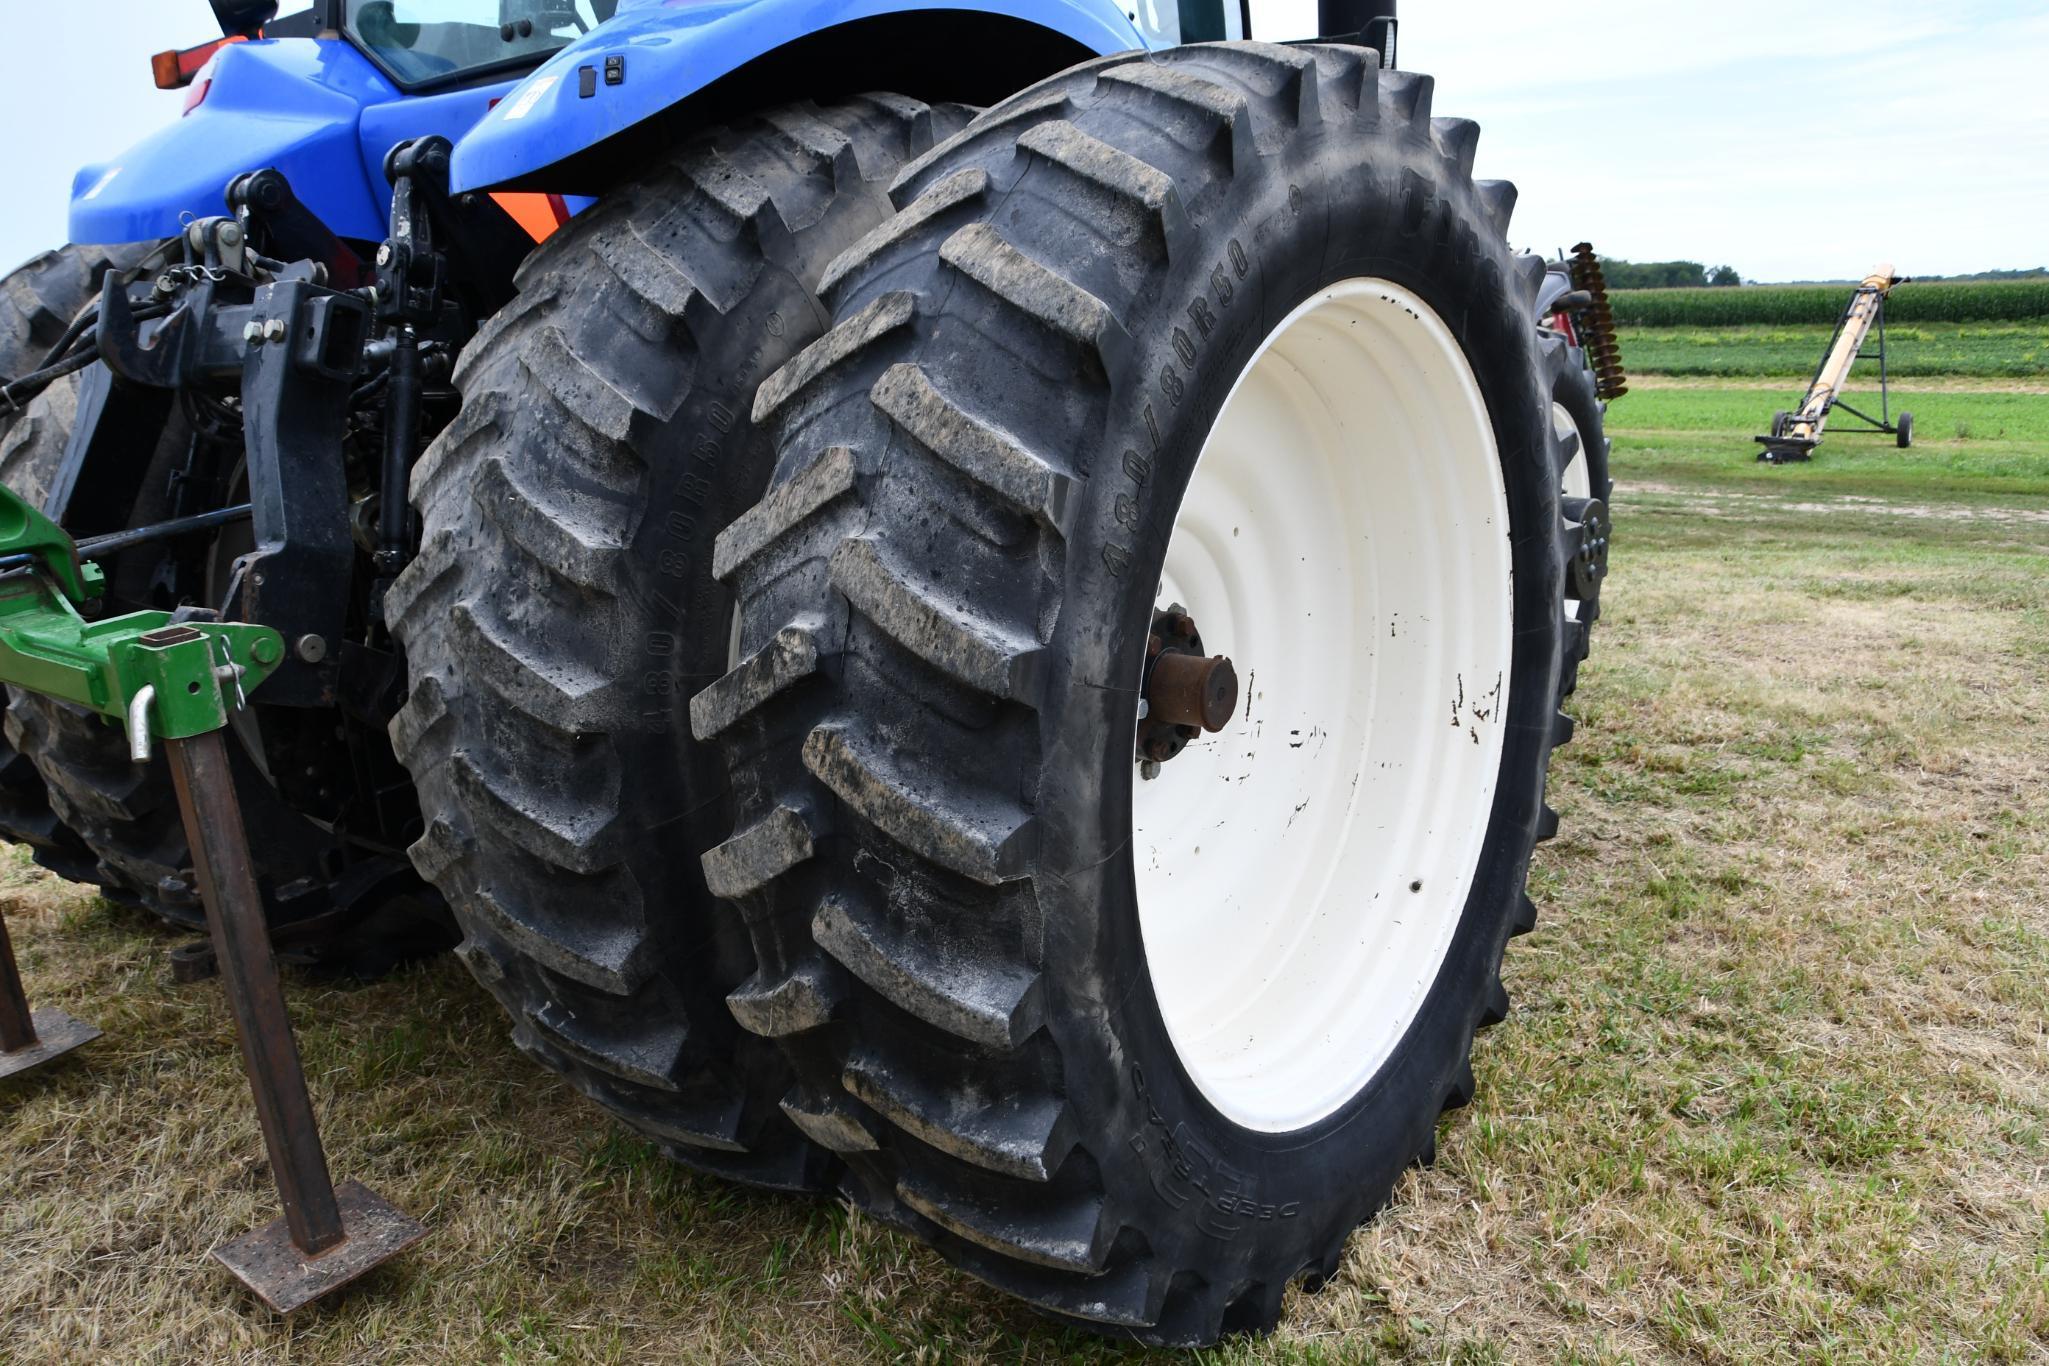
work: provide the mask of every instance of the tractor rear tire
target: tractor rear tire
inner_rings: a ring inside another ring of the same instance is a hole
[[[991,110],[899,179],[899,214],[827,274],[835,327],[763,385],[754,407],[780,452],[771,491],[720,537],[719,571],[741,591],[741,663],[692,703],[697,732],[726,744],[741,812],[736,834],[704,859],[711,885],[739,903],[762,966],[749,995],[786,1003],[772,1022],[799,1075],[785,1110],[848,1163],[847,1195],[979,1277],[1067,1321],[1152,1343],[1191,1345],[1274,1325],[1290,1280],[1334,1275],[1349,1231],[1386,1204],[1405,1167],[1431,1157],[1438,1116],[1471,1096],[1473,1032],[1507,1009],[1498,969],[1506,940],[1534,920],[1524,883],[1533,845],[1556,828],[1543,797],[1566,634],[1559,453],[1532,319],[1540,275],[1513,264],[1503,239],[1513,187],[1471,180],[1476,125],[1430,117],[1431,81],[1352,47],[1230,43],[1106,57],[1041,83]],[[1210,650],[1238,650],[1245,705],[1230,729],[1142,773],[1133,753],[1155,611],[1179,597]],[[1243,1068],[1212,1022],[1241,1009],[1250,1026]],[[1384,939],[1409,977],[1382,979],[1371,947]],[[1295,897],[1283,889],[1312,864],[1333,874]],[[1149,802],[1171,795],[1180,815],[1160,825]]]
[[[830,1185],[835,1163],[787,1124],[777,1109],[789,1076],[774,1046],[738,1029],[726,1000],[755,970],[746,931],[706,890],[698,856],[731,830],[731,799],[717,753],[690,740],[687,699],[731,664],[732,597],[711,575],[712,538],[767,486],[773,449],[747,416],[758,383],[827,327],[814,287],[831,260],[890,214],[886,187],[902,166],[973,112],[880,94],[787,106],[701,135],[561,229],[523,264],[517,297],[464,351],[457,375],[466,406],[418,465],[411,490],[423,524],[423,550],[394,587],[388,608],[411,668],[411,698],[391,727],[397,751],[416,779],[427,827],[412,856],[453,906],[467,936],[458,952],[510,1014],[517,1044],[689,1166],[762,1186],[810,1191]]]
[[[1599,400],[1583,349],[1569,345],[1560,334],[1540,329],[1539,346],[1551,385],[1553,418],[1558,430],[1560,455],[1566,463],[1562,471],[1562,491],[1567,498],[1597,501],[1603,537],[1612,529],[1613,487],[1609,471],[1610,442],[1605,435],[1605,405]],[[1561,680],[1561,700],[1575,691],[1579,666],[1590,654],[1593,628],[1600,615],[1599,581],[1595,579],[1592,590],[1583,598],[1576,596],[1568,582],[1567,615],[1573,624]],[[1600,561],[1605,572],[1605,547]]]
[[[126,270],[141,262],[155,244],[70,246],[42,253],[0,281],[0,376],[11,380],[36,370],[79,313],[95,298],[107,270]],[[99,883],[95,857],[51,808],[45,783],[33,764],[9,739],[0,740],[0,838],[29,846],[37,862],[70,882]],[[0,483],[40,507],[62,458],[76,400],[76,380],[66,377],[20,409],[0,412]],[[0,707],[6,704],[10,691],[0,687]]]

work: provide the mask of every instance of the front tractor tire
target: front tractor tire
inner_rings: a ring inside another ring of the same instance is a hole
[[[1539,330],[1539,347],[1543,369],[1551,394],[1551,409],[1561,467],[1561,489],[1568,536],[1568,566],[1565,609],[1569,624],[1565,662],[1561,677],[1561,700],[1575,691],[1579,666],[1589,655],[1607,569],[1612,530],[1613,486],[1609,471],[1610,442],[1605,435],[1605,407],[1598,397],[1585,353],[1554,331]]]
[[[687,699],[731,664],[732,593],[711,578],[711,540],[766,487],[774,453],[748,417],[755,386],[824,330],[829,316],[814,291],[828,261],[888,216],[890,179],[971,112],[882,94],[776,109],[699,135],[556,233],[520,269],[518,297],[464,351],[457,374],[465,408],[416,467],[411,493],[422,520],[422,553],[397,582],[388,606],[411,667],[411,698],[391,727],[397,750],[416,780],[426,825],[412,857],[452,904],[466,935],[458,952],[509,1013],[519,1045],[691,1167],[788,1190],[829,1186],[834,1162],[786,1124],[777,1107],[790,1082],[775,1047],[739,1029],[727,1002],[755,967],[744,928],[707,893],[698,857],[731,830],[731,799],[717,754],[690,739]]]
[[[826,273],[835,327],[762,386],[754,407],[780,452],[773,486],[720,537],[717,570],[741,595],[740,663],[693,702],[697,732],[726,744],[740,807],[736,834],[704,858],[711,885],[737,902],[762,966],[751,994],[785,1003],[771,1022],[798,1075],[784,1110],[848,1164],[847,1194],[976,1275],[1063,1319],[1155,1343],[1192,1344],[1274,1325],[1289,1281],[1333,1275],[1349,1231],[1384,1205],[1404,1167],[1430,1157],[1438,1115],[1470,1097],[1472,1037],[1507,1009],[1499,972],[1505,941],[1534,921],[1524,882],[1533,845],[1556,827],[1543,799],[1566,636],[1560,446],[1532,318],[1543,263],[1514,264],[1503,240],[1513,187],[1471,180],[1476,125],[1430,117],[1432,82],[1353,47],[1229,43],[1099,59],[1000,104],[898,179],[899,213]],[[1243,697],[1221,735],[1162,734],[1161,654],[1230,655]]]

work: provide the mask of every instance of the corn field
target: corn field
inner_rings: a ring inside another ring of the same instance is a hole
[[[1617,322],[1638,327],[1832,324],[1849,298],[1849,286],[1836,284],[1658,289],[1613,291],[1610,296]],[[2049,280],[1908,284],[1896,288],[1887,301],[1887,321],[1904,323],[1935,322],[2010,321],[2049,318]]]

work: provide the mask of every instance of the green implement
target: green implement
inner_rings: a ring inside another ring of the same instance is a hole
[[[355,1181],[333,1186],[286,1010],[221,730],[285,656],[282,637],[272,628],[142,610],[93,623],[84,615],[103,594],[105,578],[64,531],[10,490],[0,487],[0,683],[66,700],[124,724],[135,761],[148,761],[154,740],[164,742],[218,961],[284,1217],[215,1249],[214,1256],[273,1309],[287,1313],[359,1277],[423,1236],[424,1228]],[[96,1036],[97,1031],[56,1010],[29,1011],[5,932],[0,924],[0,1077],[39,1065]]]
[[[128,729],[132,753],[146,758],[150,738],[183,739],[220,729],[227,723],[227,698],[240,702],[283,661],[282,637],[268,626],[180,620],[163,611],[139,611],[93,623],[84,614],[104,593],[104,578],[96,565],[81,560],[71,537],[13,492],[0,486],[0,564],[16,564],[0,574],[0,683],[63,699],[119,721]]]

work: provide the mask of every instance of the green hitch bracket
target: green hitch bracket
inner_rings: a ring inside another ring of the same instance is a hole
[[[12,491],[0,487],[0,562],[26,556],[27,563],[0,574],[0,682],[74,703],[121,723],[128,731],[132,754],[147,758],[150,739],[188,739],[226,726],[228,697],[238,704],[284,661],[284,644],[278,633],[267,626],[203,621],[175,622],[169,612],[141,611],[92,622],[84,612],[104,594],[104,577],[97,566],[80,560],[72,539]]]

